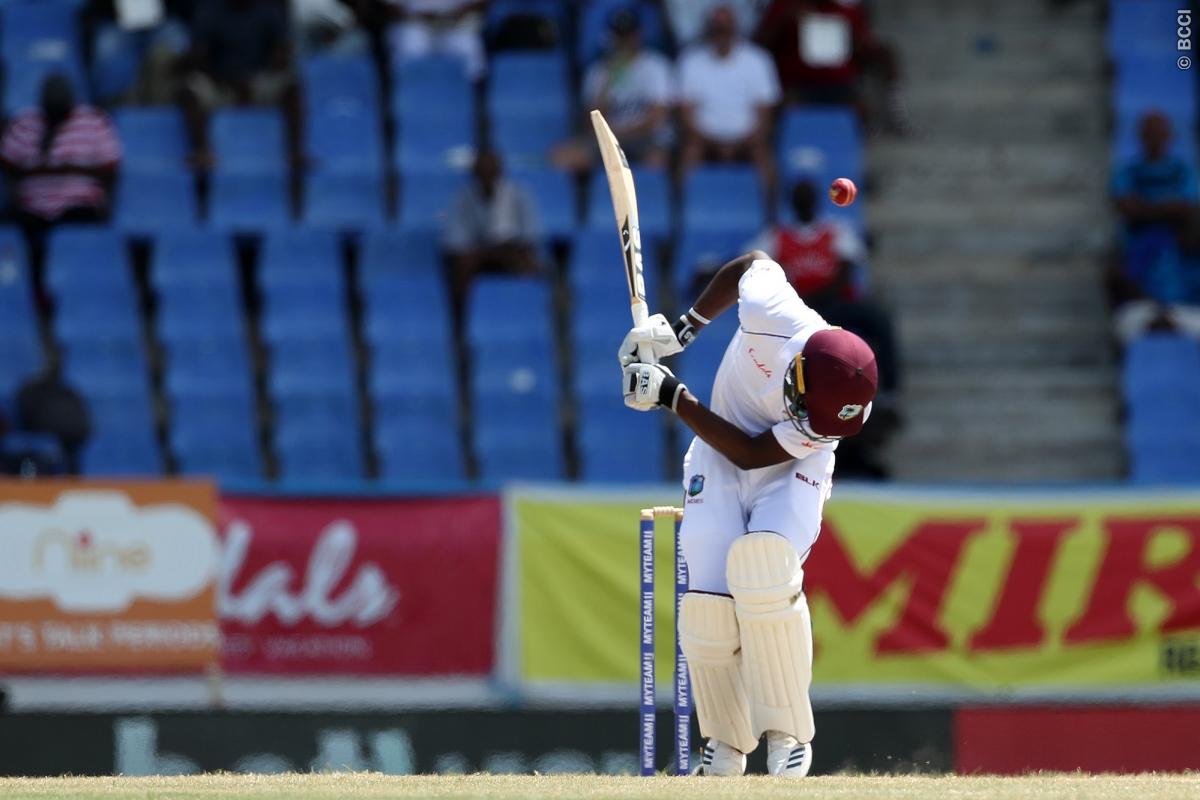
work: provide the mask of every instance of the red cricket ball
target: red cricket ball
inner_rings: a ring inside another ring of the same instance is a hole
[[[857,195],[857,189],[853,181],[843,177],[833,180],[829,188],[829,195],[832,202],[838,206],[847,206],[853,203]]]

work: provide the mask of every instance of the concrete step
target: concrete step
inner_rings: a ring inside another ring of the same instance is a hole
[[[951,325],[927,329],[918,333],[904,332],[904,317],[901,317],[900,345],[904,367],[910,375],[916,375],[919,370],[941,370],[971,368],[987,365],[996,368],[1018,368],[1036,365],[1048,368],[1106,368],[1111,362],[1111,344],[1104,332],[1052,342],[1046,336],[1022,337],[1010,330],[996,329],[988,339],[971,339],[954,331]]]
[[[986,255],[975,258],[964,258],[954,253],[939,252],[917,257],[907,255],[873,256],[871,263],[872,280],[875,287],[893,297],[895,291],[904,292],[908,286],[922,295],[931,289],[950,285],[963,290],[978,290],[988,293],[1011,290],[1014,285],[1045,286],[1047,291],[1069,291],[1074,287],[1099,283],[1100,267],[1095,258],[1077,255],[1055,259],[1037,259]]]
[[[895,481],[914,483],[988,484],[1045,486],[1060,483],[1072,484],[1081,481],[1109,482],[1120,479],[1125,473],[1126,457],[1119,442],[1093,439],[1079,442],[1030,442],[1011,448],[998,446],[993,441],[959,442],[897,442],[891,449],[892,476]],[[901,449],[919,452],[919,458],[900,455]],[[1080,458],[1081,452],[1088,454],[1086,458]]]
[[[954,402],[972,402],[979,396],[1014,396],[1071,400],[1082,397],[1112,397],[1118,379],[1115,367],[1061,368],[1046,368],[1030,366],[998,366],[989,364],[966,368],[946,369],[928,368],[906,378],[903,389],[905,404],[923,406],[937,402],[941,398],[954,398]]]
[[[915,30],[929,35],[941,31],[952,32],[958,29],[973,29],[980,26],[1011,27],[1032,27],[1038,25],[1070,25],[1071,35],[1100,26],[1103,7],[1094,1],[1072,4],[1060,9],[1050,8],[1044,0],[909,0],[904,3],[882,3],[873,5],[872,25],[877,31]]]
[[[1105,197],[1081,197],[1071,194],[1052,194],[1024,197],[1015,203],[1012,198],[975,194],[968,200],[954,196],[914,195],[905,196],[895,195],[888,198],[896,201],[871,205],[869,219],[873,229],[885,230],[890,228],[922,226],[931,231],[1012,226],[1022,226],[1030,230],[1059,230],[1093,224],[1104,217],[1109,206]]]
[[[884,176],[897,172],[941,173],[962,176],[1005,173],[1050,174],[1065,170],[1076,172],[1089,168],[1107,181],[1107,169],[1098,169],[1097,164],[1108,165],[1108,140],[1098,141],[1087,140],[1065,144],[1060,140],[1043,138],[1008,141],[949,141],[935,130],[904,138],[879,139],[871,142],[867,152],[867,166],[872,173]]]
[[[1097,259],[1107,251],[1111,237],[1107,218],[1097,218],[1084,223],[1045,228],[1031,227],[1021,221],[967,228],[920,222],[914,225],[912,220],[880,219],[882,204],[871,204],[868,211],[868,219],[876,244],[875,259],[914,258],[953,254],[963,259],[997,257],[1050,260],[1088,255]]]

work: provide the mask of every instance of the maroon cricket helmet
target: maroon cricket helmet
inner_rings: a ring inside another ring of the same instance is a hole
[[[840,328],[830,328],[813,334],[796,357],[785,379],[785,403],[795,422],[806,418],[811,431],[821,437],[847,437],[858,433],[863,426],[867,407],[875,397],[878,381],[878,373],[875,355],[868,344],[854,333]]]

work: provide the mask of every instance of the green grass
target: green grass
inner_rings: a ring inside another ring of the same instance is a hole
[[[912,800],[982,798],[990,800],[1079,798],[1153,800],[1161,798],[1200,798],[1200,774],[1168,775],[1164,774],[1114,775],[1043,774],[1019,777],[907,776],[828,776],[789,781],[759,776],[740,778],[649,778],[590,776],[387,776],[369,773],[254,775],[218,774],[174,777],[34,778],[0,779],[0,796],[6,800],[60,798],[75,800],[150,799],[190,800],[204,798],[287,798],[296,800],[408,798],[634,798],[729,798],[739,800],[796,798],[903,798]]]

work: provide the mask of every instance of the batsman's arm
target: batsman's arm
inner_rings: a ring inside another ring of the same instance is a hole
[[[748,434],[709,409],[685,388],[677,401],[674,411],[681,420],[698,436],[740,469],[747,470],[770,466],[795,459],[779,443],[770,429],[756,436]]]

